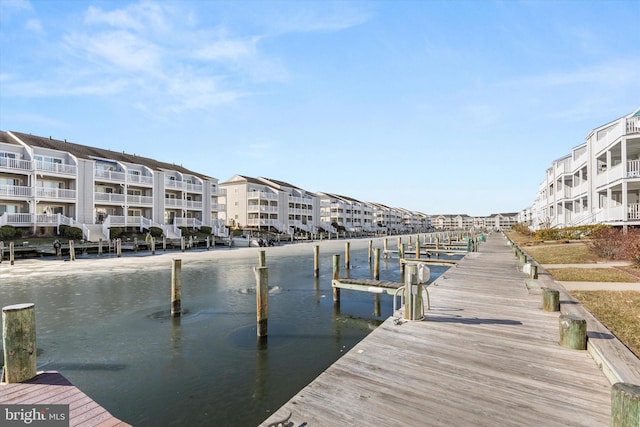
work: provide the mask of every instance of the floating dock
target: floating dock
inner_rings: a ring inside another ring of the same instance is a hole
[[[530,293],[524,283],[526,275],[518,270],[518,262],[501,235],[494,235],[480,246],[480,252],[470,253],[429,287],[431,306],[423,321],[412,321],[391,317],[270,416],[260,426],[265,427],[287,420],[293,425],[324,426],[338,425],[361,426],[537,426],[606,426],[610,424],[611,402],[611,383],[588,352],[568,349],[558,344],[559,312],[542,311],[540,293]],[[597,335],[589,338],[594,342],[612,339]]]

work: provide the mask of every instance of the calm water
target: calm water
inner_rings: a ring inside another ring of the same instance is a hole
[[[392,314],[392,297],[381,295],[381,316],[374,316],[373,296],[367,293],[342,290],[340,309],[334,309],[331,286],[332,255],[321,254],[320,279],[313,278],[313,247],[302,243],[300,255],[279,257],[266,251],[269,270],[269,334],[267,345],[258,345],[256,338],[255,278],[252,268],[258,264],[255,252],[238,249],[238,258],[231,260],[216,260],[213,251],[211,263],[190,266],[183,260],[182,283],[182,318],[169,318],[170,268],[98,275],[73,275],[45,280],[11,279],[0,284],[0,306],[32,301],[36,305],[38,370],[57,370],[115,416],[136,426],[256,426]],[[366,246],[356,250],[352,244],[351,257],[352,269],[340,273],[356,278],[372,278],[372,271],[368,264]],[[397,258],[387,261],[381,260],[381,280],[401,281]],[[431,280],[445,271],[444,267],[431,267]]]

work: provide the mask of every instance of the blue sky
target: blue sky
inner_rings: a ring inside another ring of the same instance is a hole
[[[237,174],[275,178],[310,191],[328,192],[432,214],[463,213],[478,216],[499,212],[516,212],[532,204],[547,166],[581,143],[591,129],[628,114],[640,106],[640,51],[638,23],[640,1],[267,1],[29,1],[0,0],[0,129],[31,133],[172,162],[224,181]]]

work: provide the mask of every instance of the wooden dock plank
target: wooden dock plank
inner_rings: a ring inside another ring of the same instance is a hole
[[[83,392],[74,386],[58,372],[49,371],[38,374],[35,378],[21,383],[5,384],[0,384],[0,403],[7,404],[62,404],[69,405],[70,426],[81,426],[85,427],[102,426],[128,426],[130,425],[116,418]]]
[[[517,260],[500,237],[494,235],[475,253],[470,253],[429,287],[432,309],[426,313],[426,320],[412,322],[387,320],[260,425],[265,426],[291,413],[293,424],[369,426],[373,425],[486,426],[609,426],[611,385],[589,353],[564,348],[558,344],[558,313],[543,312],[540,307],[540,296],[528,292],[523,279],[525,275],[517,270]]]

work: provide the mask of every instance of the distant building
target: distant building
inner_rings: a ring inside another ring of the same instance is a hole
[[[546,171],[545,178],[541,184],[531,210],[531,228],[535,230],[543,228],[563,227],[601,223],[625,228],[640,226],[640,107],[635,112],[594,129],[588,134],[584,143],[572,149],[571,153],[554,161]]]

